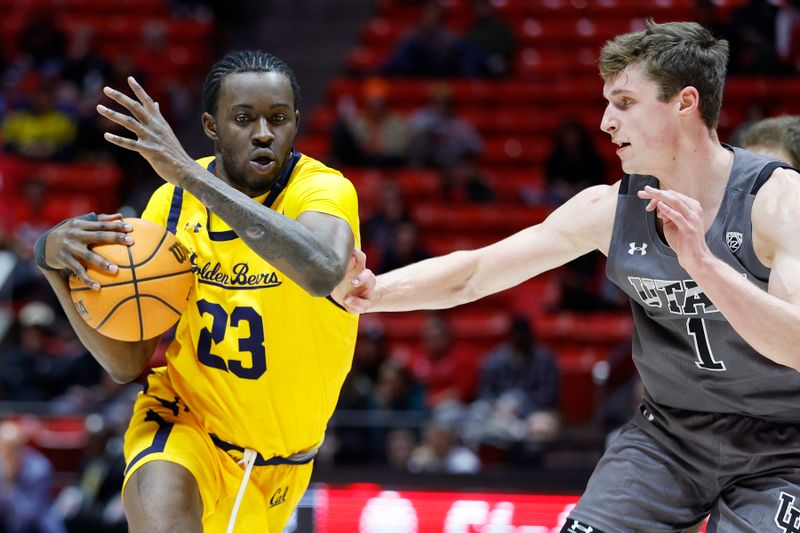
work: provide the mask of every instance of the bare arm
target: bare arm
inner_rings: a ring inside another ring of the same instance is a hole
[[[416,263],[379,276],[373,291],[362,300],[364,306],[350,305],[351,310],[363,312],[398,311],[444,308],[459,305],[514,286],[543,272],[564,264],[597,248],[607,254],[613,223],[618,185],[587,188],[557,209],[542,223],[528,228],[496,243],[477,250],[456,252]]]
[[[136,133],[137,139],[127,139],[106,132],[105,139],[119,146],[140,153],[163,179],[189,191],[230,226],[251,249],[279,269],[314,296],[327,296],[343,278],[354,246],[354,237],[346,221],[330,215],[308,211],[293,220],[259,203],[216,177],[194,161],[184,150],[160,112],[158,106],[133,78],[129,78],[129,84],[139,101],[107,87],[105,93],[129,111],[131,115],[116,112],[104,106],[98,106],[98,113]]]
[[[117,267],[89,249],[89,245],[103,243],[132,244],[125,240],[131,228],[123,224],[121,215],[100,215],[97,222],[73,219],[51,231],[45,244],[45,261],[50,267],[64,270],[41,270],[52,287],[71,324],[82,343],[116,382],[123,383],[136,379],[145,369],[158,343],[159,338],[136,342],[117,341],[100,334],[85,322],[75,308],[70,295],[67,272],[72,271],[91,287],[95,284],[83,264],[91,264],[98,268],[114,272]]]
[[[758,193],[752,210],[753,242],[760,260],[771,269],[767,293],[761,290],[724,262],[711,254],[706,245],[702,229],[702,209],[697,202],[669,190],[651,194],[659,215],[664,221],[665,236],[684,267],[737,332],[759,353],[778,363],[800,370],[800,355],[796,352],[800,342],[800,244],[796,236],[800,233],[800,176],[793,171],[778,169]]]

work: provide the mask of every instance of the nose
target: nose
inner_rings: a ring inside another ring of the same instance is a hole
[[[609,103],[606,107],[602,118],[600,127],[602,131],[611,134],[618,130],[619,124],[618,120],[614,114],[613,110],[613,106]]]
[[[259,118],[255,123],[251,138],[253,145],[270,145],[274,137],[274,136],[269,126],[269,124],[266,118]]]

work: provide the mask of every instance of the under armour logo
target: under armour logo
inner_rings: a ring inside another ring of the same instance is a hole
[[[774,520],[777,525],[786,533],[800,533],[800,509],[793,506],[796,497],[781,491],[780,496],[781,503]]]
[[[630,242],[629,247],[628,254],[633,255],[638,252],[641,255],[646,255],[647,251],[648,244],[643,242],[641,246],[636,246],[636,242]]]
[[[270,508],[274,507],[283,503],[285,503],[288,490],[288,486],[280,489],[280,486],[275,492],[270,499]]]
[[[742,243],[743,237],[742,233],[736,232],[726,232],[726,242],[731,252],[736,252],[740,247]]]
[[[194,233],[199,233],[200,229],[202,228],[202,224],[198,223],[192,224],[191,222],[187,222],[184,229],[187,231],[190,229],[192,229]]]
[[[572,523],[567,531],[569,533],[591,533],[595,532],[599,533],[597,530],[590,526],[583,524],[576,520],[573,520]]]

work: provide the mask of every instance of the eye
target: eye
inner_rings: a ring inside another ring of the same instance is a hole
[[[626,97],[624,97],[619,100],[617,107],[621,108],[619,109],[624,109],[628,107],[633,103],[631,99]]]
[[[247,123],[250,119],[249,115],[243,114],[239,114],[234,117],[235,122],[242,124]]]
[[[271,117],[271,120],[276,123],[281,123],[286,121],[288,117],[284,114],[276,114]]]

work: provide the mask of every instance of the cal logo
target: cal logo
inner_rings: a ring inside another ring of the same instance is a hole
[[[288,487],[278,488],[275,492],[270,499],[270,508],[274,507],[281,504],[285,503],[288,491]]]

